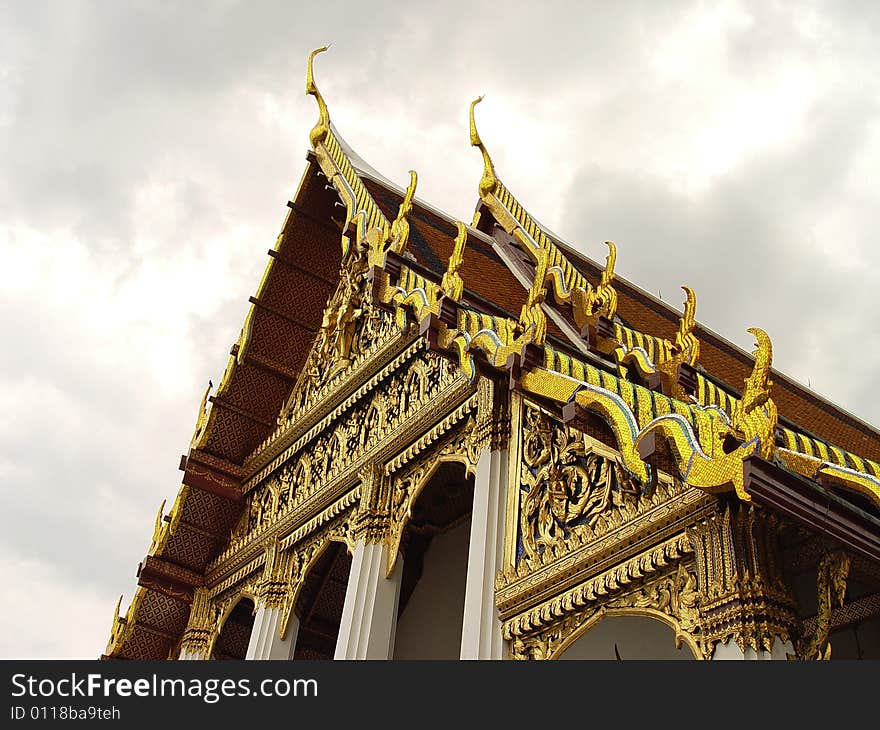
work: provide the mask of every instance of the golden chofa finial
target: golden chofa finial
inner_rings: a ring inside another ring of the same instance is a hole
[[[683,314],[679,323],[679,329],[675,337],[675,351],[681,354],[689,365],[695,367],[699,359],[700,349],[700,342],[693,333],[695,326],[696,297],[692,289],[686,286],[681,286],[686,295]]]
[[[408,239],[410,230],[407,216],[411,212],[418,179],[416,171],[409,170],[410,182],[407,188],[403,199],[399,207],[398,214],[391,226],[388,236],[391,242],[390,248],[399,254],[404,252]]]
[[[483,156],[484,168],[483,174],[479,184],[479,193],[481,198],[483,198],[497,189],[498,181],[491,158],[482,142],[476,127],[475,121],[474,110],[475,106],[482,101],[483,95],[471,102],[469,115],[470,125],[470,139],[471,145],[479,148]]]
[[[318,54],[328,50],[329,45],[313,50],[309,55],[307,65],[306,88],[306,94],[313,95],[316,99],[319,109],[319,119],[317,123],[311,131],[309,136],[311,144],[313,148],[325,139],[330,129],[330,122],[328,110],[323,98],[314,81],[313,66],[314,57]]]

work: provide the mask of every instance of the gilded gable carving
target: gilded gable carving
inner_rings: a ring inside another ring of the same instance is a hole
[[[277,420],[281,426],[289,423],[309,408],[314,396],[336,382],[356,364],[364,360],[386,342],[400,334],[393,316],[371,303],[367,294],[366,263],[362,253],[354,250],[342,264],[339,284],[327,304],[320,327],[301,374]]]
[[[641,487],[622,465],[619,456],[597,445],[582,432],[566,427],[534,406],[527,404],[524,409],[522,455],[520,470],[519,544],[517,556],[538,559],[567,540],[579,545],[584,540],[605,532],[610,526],[635,517],[644,499]]]
[[[255,535],[269,529],[284,515],[297,507],[348,468],[384,443],[389,434],[410,422],[415,423],[426,418],[426,407],[442,392],[463,378],[449,361],[427,352],[412,363],[395,371],[292,455],[248,493],[246,515],[238,525],[226,550],[232,550]]]

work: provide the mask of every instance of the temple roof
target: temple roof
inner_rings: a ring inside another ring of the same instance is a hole
[[[325,308],[340,286],[340,266],[355,255],[368,259],[379,303],[432,331],[432,346],[454,359],[472,379],[482,367],[509,376],[512,388],[556,404],[571,423],[587,425],[621,451],[624,466],[642,480],[656,468],[675,471],[691,485],[716,492],[733,487],[740,498],[750,500],[743,478],[751,458],[771,459],[791,477],[853,497],[853,507],[880,507],[880,432],[773,369],[770,337],[756,328],[757,355],[747,353],[695,320],[696,296],[688,289],[683,313],[613,273],[617,250],[612,243],[604,266],[582,254],[540,225],[501,182],[476,129],[471,105],[471,141],[484,157],[474,221],[468,226],[415,197],[416,174],[405,189],[388,180],[362,160],[337,132],[312,77],[310,56],[307,90],[318,100],[320,118],[311,133],[306,169],[274,246],[215,394],[205,391],[191,444],[181,462],[184,483],[168,516],[161,506],[148,554],[138,569],[138,588],[126,615],[115,615],[107,656],[126,658],[164,658],[174,652],[209,563],[217,556],[243,509],[243,485],[252,475],[250,457],[281,428],[279,418],[324,322]]]

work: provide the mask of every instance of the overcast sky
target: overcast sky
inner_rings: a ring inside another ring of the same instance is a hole
[[[698,292],[698,319],[743,347],[752,347],[746,327],[763,326],[775,341],[775,366],[867,421],[880,424],[880,397],[874,391],[880,357],[880,250],[876,235],[880,157],[880,5],[874,2],[794,3],[422,3],[46,2],[0,0],[0,571],[0,657],[97,657],[105,648],[116,598],[130,601],[160,501],[177,494],[179,457],[187,448],[205,382],[220,375],[298,181],[317,110],[303,93],[308,50],[331,41],[334,47],[316,60],[316,76],[336,126],[359,154],[390,179],[405,185],[410,167],[419,171],[418,196],[468,222],[472,215],[482,160],[468,144],[467,103],[485,92],[477,122],[501,178],[535,216],[588,256],[603,260],[605,238],[618,242],[618,273],[679,307],[683,282]]]

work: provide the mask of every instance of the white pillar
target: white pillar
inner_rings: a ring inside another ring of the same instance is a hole
[[[208,658],[201,652],[188,650],[184,649],[180,653],[177,660],[204,660]]]
[[[403,561],[399,559],[390,578],[385,578],[385,546],[380,543],[368,543],[362,539],[356,543],[349,576],[334,659],[392,659]]]
[[[790,641],[782,641],[779,637],[775,637],[771,651],[763,650],[755,650],[748,647],[744,652],[732,638],[724,643],[717,643],[711,659],[716,660],[787,660],[787,654],[794,655],[795,651]]]
[[[279,639],[279,628],[281,621],[281,609],[261,604],[257,610],[246,655],[246,660],[293,660],[299,626],[299,620],[292,611],[288,624],[285,639]]]
[[[476,470],[462,630],[461,659],[502,659],[504,655],[504,644],[495,598],[495,578],[502,566],[506,512],[508,449],[492,450],[486,448],[481,453]]]

